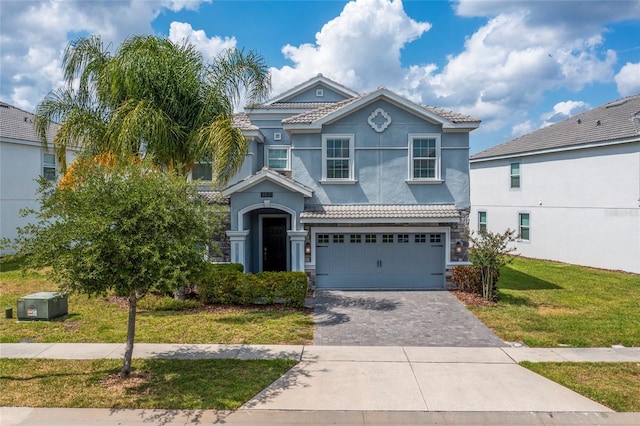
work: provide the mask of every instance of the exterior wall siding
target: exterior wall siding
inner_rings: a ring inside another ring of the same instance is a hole
[[[518,230],[518,213],[530,213],[530,241],[517,241],[516,246],[519,253],[528,257],[547,259],[600,268],[640,273],[640,142],[525,157],[520,159],[521,189],[509,189],[509,160],[502,160],[471,163],[471,229],[478,231],[478,211],[487,212],[487,230],[500,233],[507,228]]]

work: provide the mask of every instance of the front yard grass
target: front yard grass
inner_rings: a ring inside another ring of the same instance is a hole
[[[521,365],[612,409],[621,412],[635,412],[640,411],[640,363],[542,363],[522,362]]]
[[[306,310],[277,307],[209,307],[180,311],[139,312],[137,316],[136,343],[183,343],[204,344],[209,343],[232,344],[309,344],[313,338],[313,318]],[[57,286],[46,279],[43,273],[35,272],[23,273],[15,263],[0,263],[0,308],[13,307],[13,319],[0,318],[0,343],[30,342],[99,343],[122,343],[126,342],[127,308],[112,298],[89,298],[83,295],[69,294],[69,315],[52,321],[16,321],[16,302],[19,297],[42,291],[57,291]]]
[[[122,380],[118,378],[122,360],[57,360],[35,359],[0,359],[0,406],[53,407],[85,408],[142,409],[208,409],[235,410],[295,365],[295,360],[237,360],[233,359],[181,360],[134,359],[132,372],[129,378]]]
[[[612,345],[640,346],[640,275],[599,270],[554,262],[520,258],[516,258],[513,263],[502,269],[498,285],[499,302],[493,306],[483,307],[468,307],[474,314],[505,341],[520,342],[533,347],[553,347],[560,346],[583,347],[608,347]]]

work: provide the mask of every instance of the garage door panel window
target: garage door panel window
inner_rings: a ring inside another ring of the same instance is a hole
[[[317,243],[320,244],[328,244],[329,242],[329,235],[327,234],[318,234],[317,239]]]
[[[415,243],[426,243],[426,234],[416,234],[414,239]]]
[[[360,234],[351,234],[350,237],[350,243],[354,244],[358,244],[362,242],[362,239]]]
[[[430,243],[434,243],[439,244],[437,243],[442,243],[442,235],[440,234],[430,234]]]
[[[382,243],[393,243],[394,241],[394,235],[392,234],[383,234],[382,237]]]
[[[333,237],[333,243],[336,244],[343,244],[345,240],[344,239],[344,234],[334,234]]]
[[[407,234],[398,234],[397,238],[397,242],[400,244],[404,244],[409,243],[409,235]]]
[[[365,237],[365,243],[377,243],[377,235],[375,234],[366,234]]]

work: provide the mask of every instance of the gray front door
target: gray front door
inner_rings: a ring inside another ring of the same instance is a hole
[[[316,288],[321,289],[442,289],[445,285],[445,233],[363,233],[351,234],[346,232],[342,234],[316,234]]]

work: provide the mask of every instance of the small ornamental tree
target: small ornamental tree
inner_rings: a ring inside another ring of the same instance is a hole
[[[218,215],[212,213],[211,208],[198,199],[196,189],[181,176],[152,168],[147,162],[133,161],[97,161],[95,157],[89,160],[76,161],[71,176],[66,176],[56,188],[42,179],[39,194],[41,205],[40,211],[24,211],[37,217],[37,221],[21,229],[15,242],[19,253],[27,255],[28,265],[34,267],[51,266],[49,277],[63,289],[93,295],[104,295],[110,291],[127,298],[129,311],[126,348],[120,377],[125,377],[130,373],[134,341],[137,301],[152,289],[171,291],[195,280],[204,268],[207,243],[219,222]]]
[[[516,234],[514,230],[507,229],[504,233],[493,233],[488,231],[484,231],[476,234],[471,232],[468,236],[471,246],[469,252],[469,259],[477,269],[481,270],[482,295],[485,300],[492,300],[494,296],[495,278],[499,276],[500,269],[511,262],[513,258],[511,254],[517,249],[508,245],[515,240]]]

